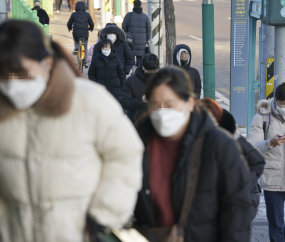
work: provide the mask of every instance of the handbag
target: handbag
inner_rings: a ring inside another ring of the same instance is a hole
[[[129,20],[130,26],[128,28],[128,32],[124,33],[126,34],[126,40],[132,50],[133,44],[133,34],[130,32],[132,24],[131,23],[131,17],[133,13],[131,12],[129,15]]]
[[[188,171],[186,188],[180,217],[178,223],[170,227],[161,227],[147,228],[135,227],[149,242],[184,242],[184,231],[189,213],[191,210],[196,191],[200,168],[201,163],[201,159],[202,149],[205,137],[204,135],[198,137],[193,147],[192,152],[190,159],[189,169]]]

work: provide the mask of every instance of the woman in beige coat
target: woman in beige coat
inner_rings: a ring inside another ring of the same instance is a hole
[[[100,225],[110,227],[121,227],[127,222],[132,213],[141,184],[141,165],[142,145],[134,129],[116,101],[103,87],[80,77],[79,73],[58,45],[47,40],[38,27],[31,23],[22,21],[8,21],[0,26],[0,169],[0,241],[13,242],[83,242],[86,216],[90,217]]]

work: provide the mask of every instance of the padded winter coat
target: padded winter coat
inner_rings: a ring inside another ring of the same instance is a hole
[[[88,73],[88,77],[89,79],[105,86],[110,93],[120,102],[122,95],[122,88],[124,84],[125,80],[125,74],[122,68],[121,63],[116,54],[112,52],[108,57],[106,61],[104,54],[100,53],[92,60]]]
[[[142,8],[136,7],[135,7],[131,13],[127,13],[125,17],[123,22],[122,27],[125,32],[131,32],[133,36],[133,41],[132,52],[134,56],[141,56],[145,55],[146,44],[151,38],[151,27],[149,19],[147,15],[143,13],[142,12]]]
[[[124,109],[127,110],[127,115],[131,120],[134,123],[140,116],[144,111],[147,111],[147,105],[142,102],[142,95],[143,97],[145,91],[145,87],[147,83],[147,79],[148,79],[144,73],[140,64],[139,66],[136,70],[134,75],[130,76],[126,81],[125,85],[123,86],[121,103]]]
[[[99,37],[100,41],[107,37],[108,32],[109,33],[115,33],[117,36],[117,40],[113,43],[114,51],[119,59],[120,59],[121,63],[126,75],[128,75],[129,74],[131,69],[135,64],[134,58],[132,53],[127,42],[126,41],[126,37],[124,31],[119,28],[115,23],[108,23],[105,28],[100,31]],[[100,52],[100,45],[96,43],[93,50],[93,54],[92,59]]]
[[[44,94],[34,107],[23,111],[16,111],[0,93],[0,240],[4,242],[82,242],[87,214],[93,218],[101,225],[120,227],[126,223],[131,215],[137,198],[137,192],[140,188],[141,182],[141,163],[143,148],[140,140],[132,125],[116,101],[102,86],[81,78],[74,78],[72,71],[66,63],[57,63],[51,79]]]
[[[35,8],[35,7],[32,9],[30,10],[35,10],[37,11],[37,16],[39,17],[39,21],[42,25],[46,24],[49,25],[49,17],[45,10],[40,8],[41,9],[36,10]]]
[[[197,99],[200,99],[202,86],[200,75],[197,69],[191,67],[191,58],[192,60],[191,50],[187,45],[181,44],[175,47],[173,54],[173,65],[175,65],[180,67],[182,66],[178,63],[177,56],[178,51],[183,48],[184,49],[186,49],[189,54],[190,58],[186,66],[183,66],[182,68],[186,70],[188,73],[191,79],[194,89],[195,94]]]
[[[185,232],[184,242],[250,242],[250,229],[251,217],[250,213],[251,205],[249,190],[249,172],[245,165],[245,161],[234,139],[220,128],[216,127],[215,123],[206,111],[198,111],[196,108],[191,114],[191,119],[183,139],[183,144],[181,148],[181,155],[178,161],[177,167],[172,176],[171,191],[172,189],[172,201],[176,223],[179,218],[185,193],[188,169],[193,145],[198,136],[205,134],[205,140],[201,160],[201,164],[197,186],[192,208],[188,216]],[[145,227],[156,227],[157,223],[155,217],[152,202],[152,194],[149,183],[149,162],[147,149],[145,149],[143,164],[143,187],[139,194],[135,212],[135,216],[138,226]],[[149,138],[154,130],[149,118],[138,126],[138,131],[144,143],[147,148]]]
[[[255,146],[256,146],[265,157],[266,163],[264,168],[264,172],[260,180],[261,187],[265,190],[270,191],[285,191],[285,145],[277,146],[273,148],[270,147],[270,139],[271,139],[278,134],[285,135],[285,121],[284,116],[280,114],[275,105],[274,98],[267,100],[262,100],[258,103],[257,108],[259,112],[254,117],[251,124],[248,135],[248,140]],[[264,136],[263,125],[263,121],[262,116],[269,114],[270,118],[268,132],[266,140]]]
[[[71,31],[73,27],[73,37],[77,42],[79,38],[83,38],[88,39],[89,35],[89,26],[92,32],[94,28],[94,24],[92,19],[89,13],[86,12],[86,6],[84,2],[80,1],[76,3],[76,9],[75,7],[76,12],[72,13],[72,14],[67,24],[68,30]]]

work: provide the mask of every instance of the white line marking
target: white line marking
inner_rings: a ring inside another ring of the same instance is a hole
[[[202,39],[198,37],[191,35],[189,35],[189,37],[194,39],[199,40],[201,41]]]

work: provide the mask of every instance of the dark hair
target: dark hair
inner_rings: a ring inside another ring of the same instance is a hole
[[[205,107],[208,111],[212,113],[212,114],[220,125],[221,122],[222,120],[223,111],[219,104],[214,100],[210,98],[204,98],[202,99],[196,100],[196,103],[201,105]]]
[[[110,44],[111,50],[112,53],[114,49],[114,48],[111,40],[108,39],[107,38],[103,39],[103,40],[99,42],[99,48],[101,52],[102,48],[108,44]]]
[[[135,8],[136,7],[140,7],[141,5],[141,1],[139,0],[135,0],[134,3]]]
[[[150,79],[146,87],[145,94],[147,99],[149,100],[152,93],[155,88],[163,84],[165,84],[169,86],[179,97],[185,101],[188,101],[190,97],[195,97],[191,80],[189,75],[186,71],[181,68],[177,67],[165,67],[167,68],[163,68],[154,74]]]
[[[81,76],[80,72],[75,66],[74,62],[70,58],[59,44],[51,41],[49,37],[45,36],[42,30],[35,24],[29,21],[9,20],[0,25],[0,76],[8,76],[12,72],[16,73],[25,71],[21,63],[20,57],[23,56],[29,58],[33,60],[40,61],[49,56],[54,56],[54,65],[56,64],[57,60],[62,59],[66,60],[74,72],[76,76]]]
[[[278,86],[275,91],[275,96],[276,100],[283,101],[285,101],[285,84],[284,82]]]
[[[142,62],[142,66],[147,70],[154,70],[158,69],[159,65],[159,61],[158,57],[154,54],[150,54],[152,53],[148,54],[147,54],[143,56]]]

